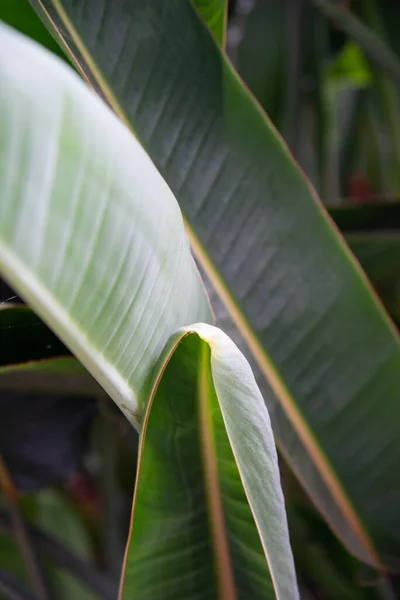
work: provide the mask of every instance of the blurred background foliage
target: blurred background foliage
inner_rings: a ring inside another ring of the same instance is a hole
[[[394,321],[400,325],[400,2],[390,0],[232,0],[228,6],[227,53],[313,183],[335,221],[363,265]],[[137,435],[122,415],[95,384],[77,395],[73,378],[80,376],[69,368],[70,353],[3,281],[0,290],[0,454],[0,598],[115,599],[129,522],[137,452]],[[293,551],[303,600],[389,600],[400,596],[399,578],[394,574],[384,576],[370,569],[349,554],[331,532],[282,460],[281,469]],[[60,49],[25,0],[17,0],[25,10],[15,11],[15,0],[1,0],[0,18],[62,56]],[[35,374],[42,360],[64,360],[66,378],[57,386],[49,379],[47,391],[35,391]],[[31,379],[22,373],[21,366],[30,366]]]

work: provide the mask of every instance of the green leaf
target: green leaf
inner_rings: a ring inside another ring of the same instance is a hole
[[[214,506],[209,509],[220,533],[210,538],[205,558],[214,555],[234,572],[233,589],[239,598],[241,582],[265,598],[264,582],[269,582],[269,598],[298,597],[275,449],[268,414],[248,364],[233,343],[218,329],[198,321],[212,319],[208,301],[191,253],[178,206],[172,194],[143,149],[107,107],[65,65],[36,44],[5,26],[0,26],[0,56],[8,59],[0,61],[0,193],[2,200],[2,218],[0,226],[0,271],[20,295],[25,298],[87,367],[129,418],[139,428],[155,389],[167,385],[165,400],[156,396],[142,438],[149,449],[151,461],[141,466],[140,481],[152,481],[159,493],[167,493],[172,510],[185,482],[191,479],[194,466],[170,462],[164,454],[155,460],[152,439],[157,439],[184,455],[186,447],[177,442],[182,434],[181,423],[169,414],[170,403],[184,413],[193,409],[195,403],[185,404],[187,376],[198,377],[198,395],[208,419],[213,418],[214,388],[220,405],[218,440],[222,439],[222,448],[211,445],[211,421],[202,424],[204,455],[199,451],[190,458],[203,466],[198,484],[212,498],[222,495],[223,478],[233,470],[232,484],[239,496],[231,498],[231,489],[224,494],[223,517]],[[206,358],[196,364],[196,348],[184,354],[188,364],[174,372],[173,382],[164,383],[163,373],[174,350],[188,347],[182,339],[193,330],[211,346],[211,367]],[[156,554],[158,570],[165,572],[171,556],[156,552],[162,538],[146,515],[134,515],[134,549],[137,530]],[[195,534],[185,539],[190,571],[180,559],[175,564],[176,585],[189,581],[190,597],[199,577],[195,567],[199,550]],[[168,512],[156,512],[158,519],[173,537],[182,535],[180,519],[168,520]],[[215,597],[232,599],[219,572],[214,571]],[[238,550],[226,549],[231,541],[222,525],[229,522],[242,541]],[[203,498],[194,506],[190,504],[189,523],[195,523],[199,512],[209,510]],[[166,416],[161,435],[151,419],[152,411]],[[169,586],[157,591],[157,600],[171,598]],[[242,558],[249,561],[249,569],[242,573]],[[215,464],[221,465],[221,481],[215,474]],[[143,573],[144,588],[150,584]],[[185,590],[176,597],[185,599]],[[183,422],[183,432],[191,424]],[[170,487],[162,485],[169,477]]]
[[[359,47],[353,41],[348,41],[343,47],[327,71],[327,76],[330,81],[339,84],[345,83],[360,88],[368,86],[371,81],[371,75],[364,55]]]
[[[268,415],[248,364],[236,347],[226,335],[214,327],[202,324],[188,329],[175,340],[179,345],[168,363],[162,379],[146,415],[142,434],[130,540],[125,563],[125,585],[123,598],[154,600],[174,598],[222,598],[229,600],[236,598],[297,598],[295,576],[288,560],[289,549],[281,526],[283,499],[277,485],[278,471],[276,453]],[[260,462],[265,466],[262,472],[256,467]],[[268,560],[270,575],[263,556],[264,552]],[[152,524],[144,530],[142,523]]]
[[[72,357],[58,356],[65,347],[29,307],[5,305],[0,312],[0,328],[2,339],[3,360],[0,369],[0,389],[9,389],[44,390],[65,393],[94,395],[98,396],[101,392],[101,388],[78,361]],[[344,206],[329,208],[329,213],[339,227],[351,249],[369,278],[377,288],[380,296],[389,312],[398,320],[399,308],[395,309],[394,303],[399,283],[400,263],[400,206],[395,204],[380,204],[363,206]]]
[[[71,48],[87,77],[140,139],[180,202],[193,249],[251,350],[264,377],[260,379],[282,452],[330,524],[351,551],[370,564],[399,566],[400,546],[398,537],[400,488],[396,465],[400,462],[399,428],[400,348],[398,336],[386,313],[380,307],[365,276],[333,227],[315,193],[293,162],[286,148],[215,44],[190,3],[165,3],[158,1],[112,0],[101,22],[94,0],[83,1],[79,10],[72,0],[45,0],[44,5]]]
[[[224,48],[226,41],[227,16],[228,0],[193,0],[193,3],[201,16],[212,32],[220,47]]]
[[[352,12],[345,7],[339,6],[329,0],[311,0],[325,15],[334,20],[336,26],[344,31],[355,40],[370,59],[379,67],[385,71],[391,76],[396,84],[400,86],[400,60],[377,34],[356,17]]]
[[[9,86],[3,86],[0,143],[2,153],[1,178],[2,185],[1,262],[3,275],[30,303],[104,387],[111,397],[119,399],[129,418],[135,420],[143,411],[146,395],[153,382],[153,366],[169,337],[179,327],[211,316],[200,278],[191,258],[179,209],[170,191],[141,147],[111,113],[86,92],[70,72],[34,46],[31,76],[26,65],[27,40],[22,42],[3,27],[2,44],[8,40],[15,52],[7,51],[8,59],[2,62],[3,79]],[[29,102],[30,85],[38,88],[38,100]],[[103,146],[112,136],[114,140],[112,152]],[[133,205],[131,197],[140,199]],[[42,152],[35,152],[38,144]]]

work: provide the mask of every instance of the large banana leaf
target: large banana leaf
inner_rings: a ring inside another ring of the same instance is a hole
[[[213,320],[209,305],[185,235],[181,213],[173,195],[140,145],[123,125],[66,65],[31,41],[5,26],[0,26],[0,188],[1,204],[0,239],[0,273],[38,312],[110,394],[131,422],[141,429],[141,455],[131,538],[127,550],[126,587],[122,581],[121,592],[124,598],[166,599],[173,598],[298,598],[274,443],[268,414],[247,362],[227,336],[213,326],[197,322]]]
[[[328,218],[314,191],[292,160],[284,144],[242,84],[190,2],[154,0],[105,0],[99,12],[97,0],[46,0],[33,2],[54,32],[61,36],[86,77],[142,142],[180,202],[193,249],[245,339],[264,376],[263,390],[283,453],[330,524],[347,546],[365,562],[400,567],[400,542],[396,532],[400,525],[400,485],[397,471],[400,460],[400,342],[392,324],[374,295],[368,281]]]
[[[165,598],[196,598],[253,599],[298,597],[287,569],[287,549],[276,542],[283,539],[279,505],[272,490],[274,483],[270,478],[276,467],[275,459],[270,462],[269,475],[259,472],[260,456],[267,463],[275,454],[272,435],[261,395],[256,398],[254,393],[255,383],[246,361],[228,337],[216,328],[203,324],[187,330],[199,334],[183,340],[180,333],[177,338],[180,344],[168,364],[155,396],[154,404],[145,421],[138,468],[139,480],[135,494],[130,546],[126,561],[126,597],[150,600]],[[270,576],[263,557],[263,551],[273,563]],[[157,544],[157,557],[164,559],[155,563],[152,541]],[[246,431],[251,431],[251,438],[246,441]]]

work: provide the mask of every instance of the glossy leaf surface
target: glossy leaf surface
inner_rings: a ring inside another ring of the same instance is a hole
[[[200,324],[189,328],[184,339],[179,334],[180,343],[170,360],[145,419],[140,452],[137,486],[134,499],[133,521],[125,568],[125,591],[121,597],[148,600],[180,598],[190,600],[197,598],[233,600],[239,599],[297,598],[295,576],[287,560],[288,550],[281,525],[283,497],[275,492],[278,473],[276,454],[270,423],[261,395],[254,393],[256,385],[248,364],[230,339],[215,327]],[[267,557],[272,579],[265,561],[263,547]],[[145,531],[141,523],[151,524]],[[263,471],[259,471],[259,463],[264,465]]]
[[[2,243],[2,273],[50,325],[57,324],[56,330],[74,353],[98,377],[112,397],[118,397],[130,416],[140,413],[154,364],[172,332],[179,326],[211,316],[200,279],[190,255],[180,213],[172,194],[140,146],[110,112],[92,96],[69,70],[39,50],[33,53],[32,77],[26,65],[24,45],[6,46],[7,32],[2,37],[7,60],[2,61],[3,80],[10,84],[2,89],[1,139],[3,188],[1,229]],[[29,102],[29,94],[22,92],[31,86],[38,88],[37,100]],[[114,137],[113,152],[103,145],[110,137]],[[130,200],[133,196],[141,199],[140,208]],[[176,285],[177,277],[186,284],[183,290]],[[160,323],[154,321],[153,314],[163,315]],[[142,360],[144,343],[147,361]],[[154,227],[154,213],[158,216]]]
[[[175,500],[192,473],[189,467],[203,462],[201,487],[211,499],[222,494],[223,482],[214,475],[217,463],[234,470],[240,502],[227,501],[215,517],[217,532],[207,540],[205,557],[214,555],[239,573],[227,588],[216,569],[215,598],[241,597],[241,558],[251,561],[245,576],[247,586],[261,597],[297,599],[298,595],[275,450],[268,414],[247,362],[225,334],[206,324],[189,325],[189,320],[212,320],[207,297],[191,254],[177,202],[144,151],[123,125],[66,65],[20,34],[2,25],[0,29],[0,56],[7,54],[7,60],[0,60],[0,109],[1,271],[12,287],[26,299],[71,349],[139,429],[155,386],[163,386],[166,363],[183,337],[193,330],[211,345],[212,361],[196,366],[196,352],[188,354],[188,375],[196,375],[206,416],[202,431],[210,440],[213,434],[209,419],[214,399],[211,376],[224,421],[219,420],[222,447],[204,443],[204,454],[196,447],[189,466],[170,461],[167,454],[154,458],[152,444],[148,444],[151,462],[141,466],[141,480],[150,480],[167,495],[168,503],[155,512],[172,537],[182,535],[179,520],[168,521],[168,509],[177,510]],[[156,552],[162,538],[153,539],[154,523],[146,514],[134,515],[134,531],[143,534],[146,548],[156,553],[157,568],[166,572],[173,558],[175,597],[186,598],[185,582],[189,580],[191,592],[197,583],[196,559],[198,552],[195,537],[187,537],[185,551],[190,558],[188,571],[179,557]],[[192,410],[174,392],[185,394],[185,370],[174,372],[173,387],[166,397],[155,398],[152,407],[167,414],[162,437],[182,453],[179,436],[191,425],[169,417],[169,402],[177,402],[176,410]],[[228,536],[222,525],[233,521],[232,530],[244,540],[239,552],[227,550]],[[200,512],[207,509],[201,496],[196,506],[190,505],[188,518],[195,526]],[[146,599],[154,574],[153,567],[141,576]],[[170,598],[171,588],[166,585],[156,593],[159,600]],[[146,438],[154,439],[156,425],[146,424]],[[247,517],[243,526],[235,510]],[[224,452],[230,453],[230,468],[225,460]],[[172,484],[164,489],[163,477]]]
[[[369,563],[399,566],[400,547],[398,539],[400,490],[396,466],[400,460],[399,432],[400,342],[391,322],[378,304],[365,277],[327,217],[314,192],[292,160],[284,144],[237,77],[190,3],[151,1],[146,2],[113,0],[101,20],[94,0],[85,0],[79,7],[71,0],[46,0],[35,5],[45,7],[88,78],[142,142],[180,203],[194,250],[245,339],[264,376],[263,393],[267,401],[282,451],[334,530],[354,553]]]

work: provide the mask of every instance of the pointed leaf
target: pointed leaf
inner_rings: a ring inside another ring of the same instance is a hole
[[[228,0],[193,0],[193,3],[201,16],[212,32],[220,47],[224,48],[226,40],[227,14],[228,4]]]
[[[325,211],[275,131],[222,54],[189,2],[112,0],[102,16],[96,8],[98,0],[84,0],[78,5],[71,0],[44,0],[33,5],[44,6],[88,78],[142,142],[180,202],[193,249],[234,320],[264,375],[263,390],[282,452],[330,524],[351,551],[367,562],[400,567],[399,519],[400,485],[396,470],[400,459],[400,406],[397,393],[400,388],[400,345],[397,333],[372,291],[368,281],[328,218]]]
[[[239,554],[228,553],[226,535],[209,541],[207,557],[216,551],[217,561],[232,562],[239,576],[227,587],[216,588],[221,599],[233,590],[240,595],[242,556],[250,561],[245,574],[250,589],[260,587],[259,572],[263,581],[274,580],[273,598],[298,597],[275,450],[267,412],[246,361],[235,346],[221,332],[204,324],[188,327],[188,319],[213,319],[205,292],[191,255],[177,202],[142,148],[113,114],[64,63],[8,27],[0,26],[0,58],[0,78],[0,190],[2,217],[0,224],[0,264],[3,274],[81,360],[139,429],[154,386],[164,386],[164,369],[172,351],[184,334],[194,330],[212,346],[211,370],[224,421],[221,432],[222,448],[207,446],[211,466],[200,473],[209,498],[222,487],[215,474],[216,461],[226,468],[224,453],[235,452],[240,479],[234,470],[235,481],[243,481],[239,508],[246,516],[245,525],[234,524],[244,541]],[[164,490],[172,503],[182,490],[181,482],[191,478],[193,465],[167,464],[163,455],[153,468],[142,471],[160,490],[166,477],[174,483]],[[196,352],[185,355],[189,363],[173,374],[175,391],[184,393],[188,374],[197,374],[205,412],[215,400],[207,363],[196,364]],[[179,581],[188,580],[192,591],[198,580],[195,565],[198,549],[189,539],[190,571],[185,571],[183,562],[175,563]],[[144,515],[134,517],[135,533],[138,529],[146,543],[151,545],[155,524]],[[178,452],[186,451],[179,441],[181,430],[179,420],[166,421],[163,438],[174,441]],[[153,403],[161,413],[169,411],[169,401],[182,411],[194,409],[173,391],[173,396]],[[181,536],[180,520],[169,521],[161,505],[155,513],[160,522],[168,522],[170,535]],[[229,501],[223,509],[226,522],[237,521],[236,502]],[[171,557],[161,552],[156,559],[164,569]],[[211,423],[203,421],[203,436],[212,436]],[[199,500],[198,511],[206,512],[205,498]],[[154,426],[146,425],[147,435],[152,435]],[[167,585],[162,592],[166,598],[169,593]],[[219,515],[217,524],[220,529],[223,521]]]
[[[208,598],[225,600],[282,598],[294,600],[298,597],[289,544],[282,524],[285,520],[283,498],[280,487],[276,452],[268,414],[247,362],[229,338],[215,327],[201,324],[189,327],[172,343],[171,356],[162,379],[146,414],[141,441],[138,475],[134,499],[133,521],[125,563],[125,585],[122,598],[153,600]],[[143,523],[151,524],[145,531]]]
[[[172,332],[180,326],[211,316],[199,276],[190,255],[180,212],[170,191],[141,147],[108,109],[95,99],[69,69],[39,47],[2,27],[2,35],[2,72],[0,146],[1,151],[0,180],[2,185],[1,254],[2,272],[12,285],[57,332],[66,344],[124,409],[130,419],[135,420],[142,412],[154,364]],[[31,89],[37,88],[36,101],[30,99]],[[25,56],[32,45],[32,60],[28,62]]]

